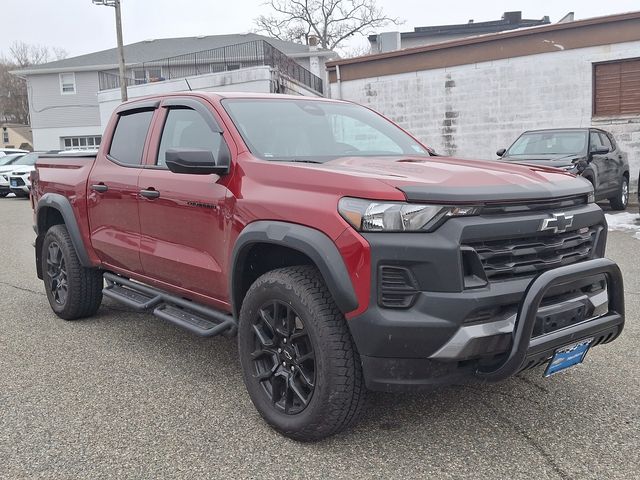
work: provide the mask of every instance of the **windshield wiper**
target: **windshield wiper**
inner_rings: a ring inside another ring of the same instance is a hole
[[[323,162],[315,160],[305,159],[288,159],[286,160],[277,160],[279,161],[286,162],[303,163],[322,164]]]

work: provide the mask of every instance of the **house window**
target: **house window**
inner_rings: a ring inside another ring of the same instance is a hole
[[[65,95],[70,94],[76,94],[76,88],[75,73],[61,73],[59,76],[60,80],[60,84],[61,94]]]
[[[6,130],[5,129],[2,133],[3,143],[7,144],[8,142],[9,144],[9,132]]]
[[[100,146],[101,140],[101,136],[80,136],[76,137],[61,137],[61,146],[63,150],[96,150]]]
[[[620,61],[594,64],[593,71],[593,116],[608,116],[640,114],[640,78],[640,58]]]

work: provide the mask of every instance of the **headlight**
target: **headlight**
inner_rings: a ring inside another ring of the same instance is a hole
[[[479,211],[479,207],[469,206],[448,206],[393,202],[383,202],[345,197],[338,202],[338,210],[341,216],[358,231],[370,232],[375,231],[390,232],[413,231],[432,231],[449,217],[476,215]]]
[[[573,172],[577,170],[577,166],[576,164],[572,164],[570,165],[559,167],[560,168],[566,171]]]

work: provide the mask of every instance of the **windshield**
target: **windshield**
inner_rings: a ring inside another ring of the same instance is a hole
[[[224,107],[234,121],[247,145],[253,154],[266,160],[322,162],[345,156],[386,156],[409,155],[429,156],[426,149],[396,126],[370,110],[354,104],[321,102],[311,100],[271,99],[228,99],[223,102]]]
[[[35,165],[39,155],[39,153],[38,153],[33,152],[26,155],[25,155],[13,163],[13,165]]]
[[[16,160],[17,159],[23,156],[25,154],[10,154],[3,157],[0,157],[0,166],[8,165],[13,164]]]
[[[565,155],[578,154],[586,151],[587,147],[588,135],[588,131],[573,131],[555,132],[547,131],[545,132],[533,132],[525,133],[519,137],[509,149],[504,156],[539,155],[556,155],[561,154]]]

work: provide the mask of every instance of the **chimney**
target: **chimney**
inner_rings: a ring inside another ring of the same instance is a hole
[[[310,50],[317,50],[320,38],[315,35],[310,35],[307,37],[307,41],[309,48],[310,46]]]
[[[513,11],[509,12],[504,12],[502,19],[506,21],[507,23],[512,24],[519,24],[522,19],[522,12],[520,11]]]
[[[469,19],[468,24],[473,24],[474,23],[474,19]]]
[[[401,47],[401,36],[400,32],[384,32],[377,35],[377,49],[379,53],[390,52],[390,51],[399,50]]]
[[[556,23],[565,23],[574,21],[574,12],[569,12],[561,19]]]

